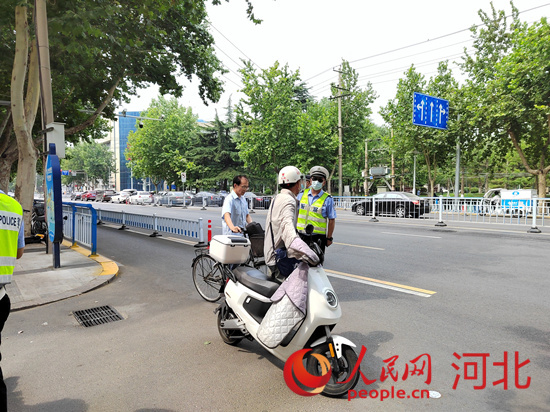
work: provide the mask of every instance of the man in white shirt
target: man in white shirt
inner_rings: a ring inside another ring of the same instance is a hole
[[[226,197],[222,209],[222,235],[232,235],[239,234],[242,236],[241,228],[246,226],[247,223],[251,223],[252,221],[248,211],[248,205],[245,197],[244,196],[249,187],[249,179],[244,175],[239,175],[234,177],[233,182],[233,190]]]

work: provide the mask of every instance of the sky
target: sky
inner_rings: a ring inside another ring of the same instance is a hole
[[[382,126],[383,121],[378,112],[395,94],[398,81],[412,64],[428,79],[435,74],[438,62],[446,60],[459,62],[465,48],[471,49],[473,43],[469,27],[482,23],[477,13],[481,9],[490,14],[490,0],[463,0],[459,1],[439,0],[389,0],[383,1],[359,0],[253,0],[255,17],[264,20],[258,26],[247,19],[245,0],[231,0],[218,6],[208,5],[209,20],[217,55],[229,72],[221,77],[225,84],[225,90],[219,102],[205,106],[198,95],[196,82],[181,81],[185,88],[183,96],[177,100],[184,106],[190,106],[201,120],[213,120],[217,109],[220,118],[224,118],[229,97],[234,105],[244,95],[238,91],[242,86],[238,70],[243,67],[241,59],[253,61],[257,69],[267,69],[277,61],[295,71],[299,70],[301,78],[310,88],[310,93],[317,98],[330,96],[330,84],[337,81],[337,69],[344,58],[359,74],[359,85],[364,86],[370,81],[379,97],[372,106],[372,121]],[[513,3],[519,11],[521,20],[530,23],[550,14],[550,2],[546,0],[517,0]],[[139,92],[126,107],[131,111],[145,111],[153,98],[158,98],[158,87],[152,86]],[[511,12],[509,0],[492,0],[496,9]],[[451,67],[457,79],[462,79],[459,68],[453,63]]]

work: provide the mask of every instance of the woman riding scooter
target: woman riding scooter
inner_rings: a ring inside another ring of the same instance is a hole
[[[279,179],[282,191],[273,201],[266,224],[266,236],[265,257],[271,273],[279,277],[281,270],[276,269],[282,259],[276,256],[276,249],[286,246],[290,261],[295,260],[297,264],[291,275],[281,285],[262,276],[262,272],[242,264],[247,260],[247,245],[242,245],[241,265],[233,268],[223,288],[224,299],[215,311],[218,315],[218,330],[224,342],[230,345],[236,345],[244,338],[257,341],[263,347],[278,358],[285,361],[299,350],[310,349],[304,358],[307,372],[316,376],[324,375],[316,356],[324,356],[330,365],[330,378],[326,385],[318,389],[328,396],[342,396],[355,387],[358,379],[357,355],[353,349],[356,345],[348,339],[332,333],[342,314],[338,299],[322,266],[322,250],[312,241],[304,242],[296,232],[297,207],[296,194],[300,189],[301,173],[296,167],[288,166],[280,170]],[[230,260],[223,257],[234,254],[238,245],[229,245],[225,251],[210,248],[212,254],[220,254],[215,259],[225,264],[237,263],[234,258]],[[305,230],[311,235],[313,226]],[[247,242],[241,238],[240,243]]]
[[[299,259],[306,255],[315,265],[318,261],[317,256],[300,238],[296,230],[297,223],[299,202],[296,197],[302,188],[304,178],[299,169],[293,166],[286,166],[280,170],[278,180],[281,190],[272,203],[266,221],[264,252],[266,263],[270,271],[272,278],[280,282],[285,279],[299,262]],[[279,266],[288,268],[288,273],[281,273]],[[280,256],[286,248],[288,257]]]

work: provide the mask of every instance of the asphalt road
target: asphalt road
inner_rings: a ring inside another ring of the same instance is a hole
[[[284,383],[281,363],[254,342],[243,341],[237,348],[225,345],[218,336],[214,311],[216,305],[203,301],[193,288],[190,265],[194,254],[193,246],[168,237],[150,238],[142,234],[100,226],[97,251],[121,264],[121,275],[111,284],[82,296],[33,309],[12,313],[2,335],[3,370],[10,393],[9,403],[11,411],[173,411],[206,410],[303,411],[316,410],[539,411],[550,410],[550,339],[548,259],[550,236],[505,228],[450,226],[439,230],[430,221],[385,219],[371,224],[368,218],[341,211],[338,218],[334,245],[328,249],[325,267],[329,273],[343,309],[343,318],[334,331],[368,349],[360,367],[367,379],[376,381],[368,386],[360,381],[356,390],[376,390],[377,399],[332,399],[320,396],[306,398],[293,394]],[[110,304],[123,315],[124,320],[90,328],[80,327],[71,312]],[[209,210],[109,205],[105,207],[213,220],[214,234],[221,232],[218,207]],[[427,375],[411,375],[411,371],[429,358],[431,365],[431,382],[426,385]],[[415,389],[439,392],[440,398],[412,399]],[[380,400],[380,392],[404,390],[405,398]],[[503,356],[507,353],[507,391],[502,384],[492,385],[504,377]],[[381,380],[381,370],[387,371],[393,359],[396,376]],[[256,211],[254,219],[264,224],[266,211]],[[531,379],[528,389],[516,389],[516,373],[519,386]],[[416,364],[410,361],[424,354]],[[477,379],[472,378],[477,364]]]

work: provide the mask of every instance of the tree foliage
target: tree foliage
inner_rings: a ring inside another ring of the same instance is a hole
[[[79,171],[76,175],[63,176],[63,184],[76,184],[81,185],[88,184],[95,188],[98,184],[108,185],[110,174],[117,172],[114,156],[108,146],[94,142],[91,143],[83,142],[82,143],[67,149],[66,158],[61,160],[61,166],[63,170]]]
[[[298,127],[303,108],[301,99],[296,97],[304,94],[300,91],[301,80],[298,72],[292,72],[287,65],[282,66],[277,62],[270,68],[257,72],[251,62],[246,62],[241,72],[244,86],[242,90],[246,97],[240,101],[236,109],[237,118],[240,128],[238,139],[238,149],[246,167],[256,174],[267,177],[276,175],[281,168],[293,163],[300,139],[300,135]]]
[[[156,186],[162,181],[169,183],[178,182],[180,178],[179,174],[187,169],[187,160],[186,155],[191,146],[191,141],[197,133],[197,116],[193,114],[191,108],[184,108],[179,105],[176,98],[167,99],[162,96],[153,100],[147,111],[141,113],[142,116],[157,119],[163,118],[163,121],[143,119],[143,128],[138,128],[130,133],[128,137],[128,146],[125,152],[126,158],[131,166],[133,175],[138,178],[151,178]]]
[[[399,80],[396,97],[380,110],[381,115],[390,126],[393,132],[387,142],[395,157],[405,157],[412,158],[415,153],[421,153],[426,166],[430,185],[430,192],[433,196],[438,169],[442,166],[447,164],[454,153],[454,149],[458,135],[458,121],[456,112],[449,116],[451,120],[448,124],[448,130],[444,131],[415,125],[412,124],[413,110],[412,104],[414,91],[453,101],[453,97],[458,88],[458,84],[448,66],[448,62],[441,62],[438,67],[438,74],[426,81],[423,75],[418,72],[413,65],[405,74],[405,78]]]
[[[499,155],[501,160],[513,149],[517,152],[526,171],[537,177],[539,196],[544,197],[546,192],[546,177],[550,169],[550,164],[547,160],[550,154],[550,27],[545,17],[530,26],[519,21],[517,9],[513,8],[513,21],[509,26],[503,11],[497,12],[493,7],[491,17],[482,11],[478,14],[487,28],[471,30],[475,39],[473,55],[466,54],[462,67],[469,76],[464,92],[469,104],[466,108],[466,115],[470,124],[478,130],[476,142],[480,145],[487,141],[493,142],[492,146]]]
[[[54,94],[54,120],[65,123],[65,135],[88,139],[93,135],[93,127],[100,115],[114,118],[115,101],[128,101],[138,88],[152,83],[159,85],[161,92],[180,96],[184,88],[180,78],[197,79],[200,97],[206,102],[218,100],[222,90],[222,81],[217,77],[226,71],[214,53],[213,38],[207,28],[206,0],[148,0],[124,2],[107,0],[58,0],[47,4],[51,75]],[[35,125],[39,94],[37,53],[35,31],[32,23],[33,5],[17,0],[7,0],[0,3],[0,80],[6,80],[11,73],[11,82],[1,82],[0,93],[11,95],[11,111],[4,112],[0,124],[9,117],[0,134],[0,170],[3,176],[7,175],[13,163],[18,160],[16,195],[26,209],[31,209],[38,152],[42,147],[42,135],[35,132],[41,128]],[[249,18],[256,22],[250,2],[247,0]],[[90,109],[93,114],[87,114],[79,109]],[[0,184],[7,186],[7,179],[1,179]],[[220,0],[211,0],[216,5]]]

